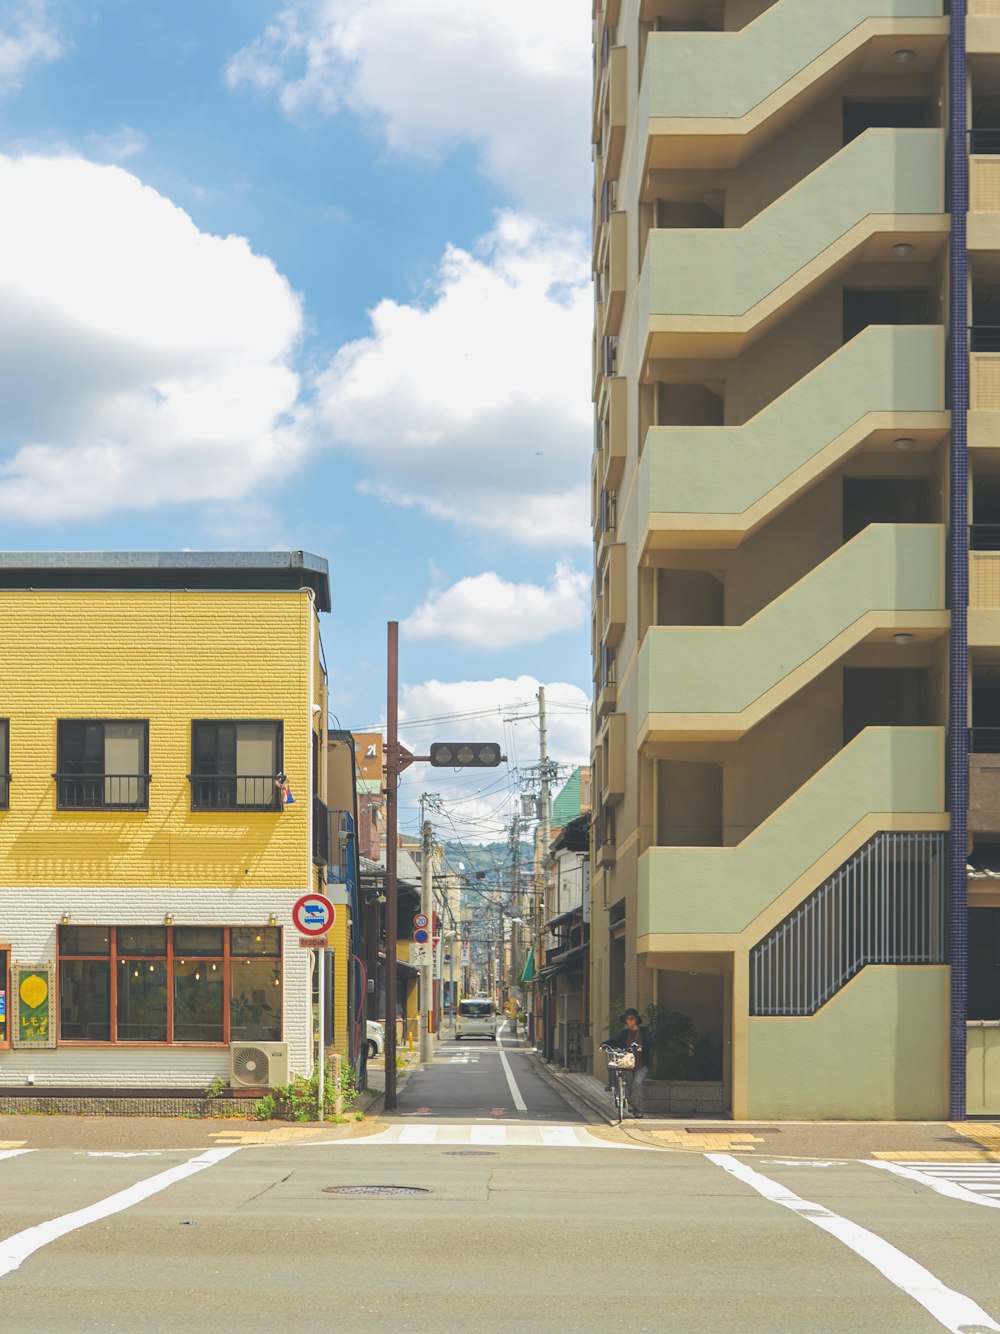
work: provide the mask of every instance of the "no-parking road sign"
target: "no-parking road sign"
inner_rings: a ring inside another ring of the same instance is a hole
[[[293,922],[301,934],[308,936],[321,936],[326,934],[335,921],[336,912],[335,905],[325,896],[318,894],[309,894],[299,899],[295,904],[292,911]]]

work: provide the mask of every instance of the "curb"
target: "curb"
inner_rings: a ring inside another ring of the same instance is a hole
[[[574,1085],[570,1085],[541,1058],[537,1048],[524,1048],[524,1053],[531,1061],[537,1073],[568,1102],[579,1111],[587,1116],[589,1121],[607,1125],[609,1121],[609,1108],[605,1101],[596,1095],[592,1097],[586,1092]]]

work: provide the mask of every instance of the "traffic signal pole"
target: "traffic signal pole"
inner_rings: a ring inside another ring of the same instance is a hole
[[[386,783],[386,963],[385,991],[386,997],[386,1019],[384,1048],[385,1080],[384,1109],[393,1111],[397,1105],[396,1057],[397,955],[397,909],[398,895],[397,874],[398,812],[397,799],[400,765],[398,738],[398,622],[389,622],[387,649],[387,717],[385,759]]]

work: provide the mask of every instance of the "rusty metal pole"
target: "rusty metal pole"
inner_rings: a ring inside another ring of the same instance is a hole
[[[385,1076],[384,1109],[393,1111],[397,1105],[396,1074],[397,910],[397,792],[399,777],[398,720],[398,622],[390,621],[388,625],[386,763],[386,905],[386,1023],[384,1048]]]

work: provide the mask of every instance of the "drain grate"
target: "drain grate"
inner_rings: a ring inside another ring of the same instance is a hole
[[[347,1185],[322,1188],[323,1192],[336,1195],[361,1196],[420,1196],[430,1193],[429,1189],[409,1186],[375,1185]]]
[[[496,1151],[469,1149],[458,1149],[454,1150],[446,1150],[442,1156],[497,1156]]]

